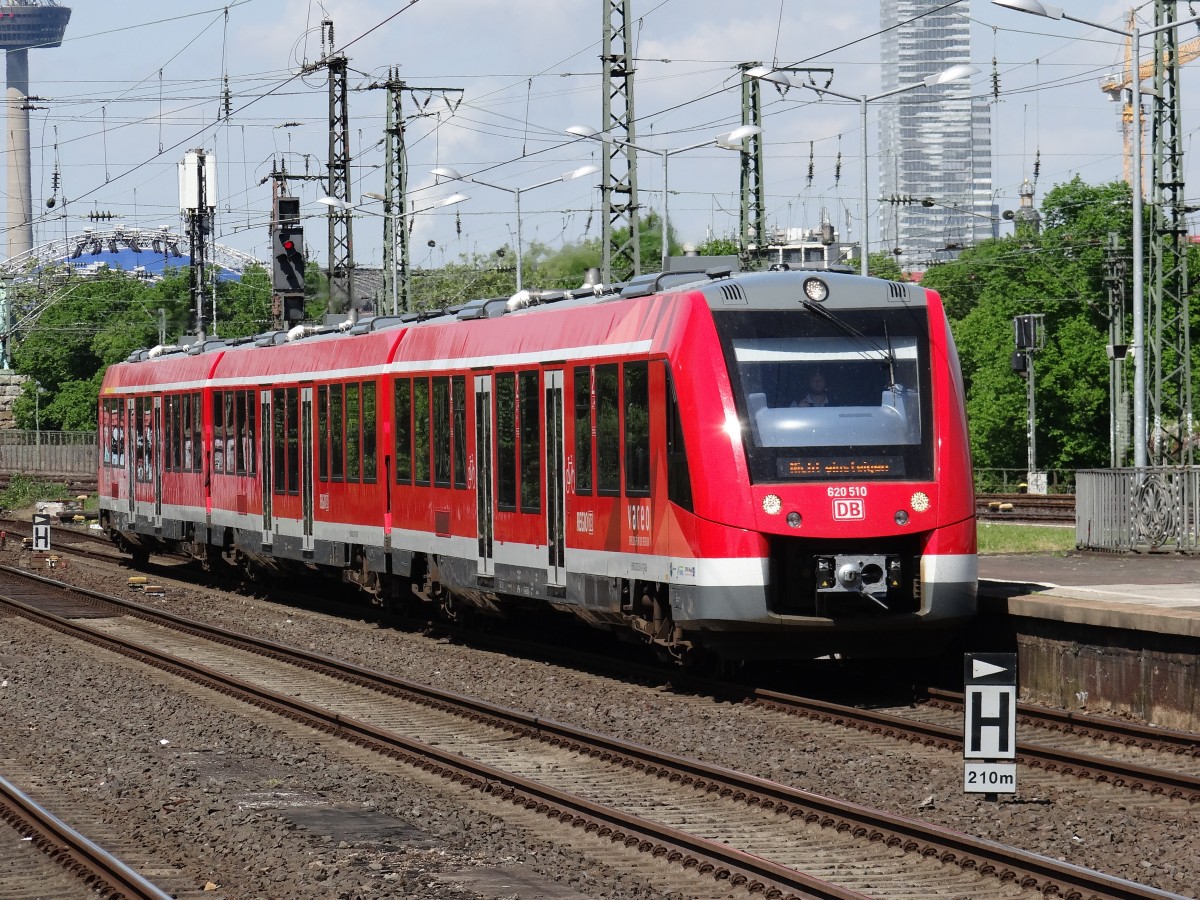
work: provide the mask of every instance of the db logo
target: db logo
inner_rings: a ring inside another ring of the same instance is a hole
[[[833,518],[836,520],[861,520],[865,518],[865,509],[864,502],[860,499],[835,499],[833,502]]]

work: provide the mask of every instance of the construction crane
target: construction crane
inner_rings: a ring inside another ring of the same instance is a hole
[[[1124,44],[1124,67],[1121,73],[1113,73],[1102,79],[1100,87],[1115,102],[1121,101],[1125,93],[1132,85],[1132,55],[1131,37],[1127,35]],[[1123,154],[1123,179],[1132,185],[1132,133],[1134,114],[1131,100],[1126,98],[1122,112]],[[1200,35],[1179,44],[1177,50],[1178,63],[1182,65],[1200,57]],[[1154,60],[1152,55],[1139,63],[1138,78],[1143,81],[1154,76]],[[1130,36],[1136,26],[1135,12],[1131,9],[1126,20],[1126,29]],[[1140,115],[1139,127],[1144,131],[1144,115]]]

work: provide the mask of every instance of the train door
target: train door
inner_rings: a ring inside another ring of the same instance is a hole
[[[313,389],[311,385],[301,388],[301,459],[300,486],[302,498],[303,539],[302,546],[303,552],[310,553],[314,550],[313,525],[314,521],[313,502],[314,489],[313,478]]]
[[[272,445],[274,432],[272,418],[271,390],[263,390],[260,394],[260,417],[259,434],[261,450],[261,461],[260,470],[262,494],[262,544],[267,547],[273,544],[272,477],[273,470]]]
[[[565,466],[564,445],[563,370],[550,370],[545,373],[545,410],[547,539],[548,557],[547,584],[555,586],[565,585]]]
[[[126,403],[126,418],[124,455],[126,462],[126,479],[128,498],[128,513],[132,524],[136,513],[136,490],[137,486],[136,473],[136,441],[135,434],[137,430],[136,415],[136,402],[134,398],[127,398]]]
[[[151,433],[147,437],[147,444],[151,457],[148,462],[152,467],[152,474],[154,489],[154,526],[157,532],[162,530],[162,519],[163,466],[164,468],[163,451],[162,396],[155,396],[153,400],[152,426]]]
[[[476,435],[475,446],[478,552],[477,573],[483,576],[494,576],[493,543],[493,426],[492,393],[493,378],[491,374],[474,376],[474,385]]]

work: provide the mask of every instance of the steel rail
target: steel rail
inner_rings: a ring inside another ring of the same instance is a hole
[[[170,900],[174,896],[163,891],[115,856],[72,828],[8,780],[0,776],[0,819],[23,836],[31,839],[36,847],[60,866],[88,883],[89,890],[102,897],[123,897],[132,900]]]

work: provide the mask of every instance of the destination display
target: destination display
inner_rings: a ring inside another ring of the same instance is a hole
[[[904,459],[900,454],[879,456],[848,457],[842,456],[818,456],[790,457],[777,459],[778,475],[782,478],[818,478],[902,476],[904,472]]]

